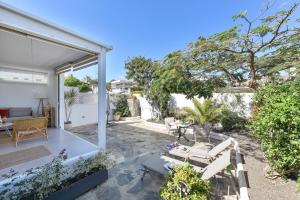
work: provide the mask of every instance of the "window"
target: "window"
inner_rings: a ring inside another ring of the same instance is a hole
[[[0,67],[0,81],[15,82],[30,83],[43,84],[47,84],[48,80],[47,79],[47,73],[31,71],[22,70],[5,68]]]

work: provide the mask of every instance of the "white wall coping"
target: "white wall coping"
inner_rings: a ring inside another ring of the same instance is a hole
[[[243,166],[239,144],[235,139],[229,136],[212,132],[210,133],[210,137],[216,139],[221,140],[219,139],[224,140],[230,138],[233,143],[235,152],[236,152],[236,162],[237,166],[236,171],[236,175],[238,180],[239,190],[239,200],[249,200],[248,187],[247,189],[246,179],[244,171],[245,171]]]

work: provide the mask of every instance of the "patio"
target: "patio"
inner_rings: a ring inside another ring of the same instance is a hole
[[[154,152],[163,152],[165,149],[165,145],[177,140],[174,136],[163,134],[164,130],[157,128],[150,127],[142,121],[127,123],[121,123],[107,128],[107,149],[118,159],[119,163],[116,168],[109,172],[109,181],[85,194],[78,199],[82,200],[105,199],[109,200],[130,199],[149,199],[147,200],[159,199],[158,192],[161,186],[163,180],[155,175],[146,175],[144,182],[140,182],[141,172],[141,164],[145,159],[146,156]],[[290,199],[299,199],[299,193],[295,193],[296,185],[295,181],[281,179],[275,180],[271,180],[264,178],[264,170],[257,171],[257,169],[264,169],[266,165],[265,159],[259,145],[251,138],[247,136],[247,132],[228,132],[227,134],[236,139],[240,144],[241,150],[245,157],[246,162],[245,167],[248,172],[250,186],[249,191],[249,195],[253,200],[268,199],[278,200],[285,199],[286,195],[289,194]],[[70,131],[87,140],[96,144],[97,143],[96,128],[96,124],[72,128]],[[213,187],[214,191],[216,195],[215,199],[220,199],[220,196],[227,193],[227,187],[226,182],[219,182],[218,187]],[[191,146],[193,142],[188,143],[183,138],[180,142]],[[282,192],[287,191],[288,193]]]
[[[0,176],[4,174],[8,173],[11,168],[18,172],[22,173],[31,168],[34,168],[42,165],[52,160],[54,156],[57,156],[61,150],[66,149],[69,158],[73,158],[87,153],[92,152],[97,150],[97,146],[80,138],[77,136],[61,129],[53,128],[48,128],[49,136],[48,141],[43,138],[36,138],[32,140],[28,140],[20,143],[18,147],[16,148],[14,143],[9,136],[2,131],[0,131],[0,149],[1,155],[8,153],[30,149],[35,147],[42,146],[46,148],[46,149],[50,151],[50,155],[43,156],[39,158],[29,161],[20,163],[14,166],[8,167],[4,169],[0,169]],[[4,178],[0,177],[0,180]]]
[[[109,172],[109,177],[108,181],[87,193],[79,198],[80,200],[105,199],[110,200],[127,199],[134,200],[147,199],[149,200],[160,199],[158,192],[162,184],[163,180],[154,174],[147,175],[142,183],[140,179],[142,174],[141,170],[141,164],[146,160],[148,155],[157,152],[165,152],[165,145],[177,140],[177,138],[171,135],[163,134],[163,130],[156,129],[146,126],[140,121],[136,121],[134,122],[119,123],[113,126],[107,127],[107,150],[111,152],[118,162],[117,166]],[[97,124],[85,125],[87,126],[73,127],[70,131],[87,140],[96,144],[97,142],[97,136],[96,134]],[[212,178],[213,186],[214,199],[221,199],[221,196],[227,194],[228,187],[229,183],[227,179],[218,177],[213,179]],[[187,145],[192,145],[194,142],[187,143],[183,138],[181,142]]]

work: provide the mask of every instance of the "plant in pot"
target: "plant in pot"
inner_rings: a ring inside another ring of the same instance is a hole
[[[80,158],[71,165],[65,165],[64,162],[68,157],[65,149],[60,152],[58,156],[54,157],[52,161],[42,166],[27,171],[23,174],[27,176],[15,176],[19,173],[12,170],[7,174],[3,175],[4,178],[10,178],[11,180],[0,189],[0,199],[16,199],[14,200],[23,199],[42,199],[47,200],[62,199],[66,200],[73,199],[102,183],[108,178],[107,170],[111,168],[115,165],[115,161],[111,159],[110,153],[106,153],[100,152],[89,158]]]
[[[166,177],[162,187],[160,190],[160,197],[165,200],[179,200],[183,199],[192,200],[205,200],[210,199],[210,183],[208,180],[204,180],[200,179],[196,171],[190,167],[189,163],[184,163],[186,164],[182,166],[178,166],[174,167]]]
[[[204,99],[203,103],[201,103],[196,99],[192,99],[195,109],[188,107],[183,108],[183,110],[187,113],[189,118],[193,119],[194,123],[195,123],[194,128],[195,133],[200,133],[202,137],[203,136],[207,138],[209,141],[209,136],[213,123],[217,122],[220,118],[221,117],[221,113],[223,109],[221,105],[215,105],[213,101],[210,99]]]
[[[77,97],[77,93],[75,89],[71,88],[69,91],[65,91],[64,96],[65,115],[65,129],[70,129],[72,126],[72,122],[70,121],[70,117],[72,112],[72,108],[75,103],[76,103]]]
[[[122,117],[127,117],[131,116],[131,114],[129,110],[127,99],[128,99],[127,95],[120,95],[117,100],[114,104],[115,108],[114,113],[114,117],[115,121],[121,120],[119,119]]]
[[[121,115],[122,113],[118,111],[114,113],[114,119],[115,121],[119,121],[121,117]]]

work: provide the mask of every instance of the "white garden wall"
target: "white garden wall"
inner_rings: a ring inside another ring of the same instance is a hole
[[[71,122],[72,120],[72,125],[73,127],[78,126],[96,123],[98,122],[98,94],[94,93],[78,93],[78,98],[77,103],[73,105],[71,114],[70,119]],[[113,102],[115,98],[114,95],[110,95],[110,104],[109,121],[113,121],[113,111],[114,107],[112,102]],[[69,90],[71,88],[69,87],[65,87],[65,90]]]
[[[72,112],[71,114],[70,121],[72,121],[72,126],[79,126],[89,124],[97,123],[98,121],[98,105],[96,104],[75,104],[72,108]]]
[[[249,118],[251,114],[251,104],[253,96],[253,93],[239,93],[235,94],[227,93],[214,93],[212,99],[214,99],[216,102],[225,104],[229,109],[235,112],[239,113],[239,115],[244,117]],[[171,101],[170,105],[172,110],[181,109],[184,107],[189,107],[194,108],[193,104],[191,100],[186,98],[185,95],[181,94],[171,94]],[[145,97],[141,97],[140,95],[137,95],[137,97],[140,101],[141,111],[141,119],[146,120],[147,120],[155,118],[155,111],[154,113],[152,107],[148,102]],[[205,99],[201,98],[201,99],[197,98],[201,103]]]

